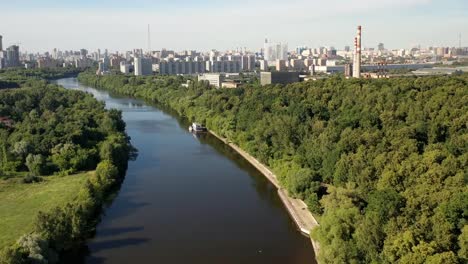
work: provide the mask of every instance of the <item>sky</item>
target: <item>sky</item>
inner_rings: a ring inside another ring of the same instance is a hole
[[[409,48],[419,45],[424,46],[458,46],[459,33],[462,38],[462,46],[468,46],[468,0],[239,0],[235,1],[213,0],[79,0],[0,0],[0,35],[3,35],[3,45],[8,46],[15,43],[20,43],[20,49],[35,52],[51,51],[54,47],[63,50],[76,50],[83,48],[93,51],[97,49],[115,51],[123,51],[138,48],[147,49],[147,24],[151,29],[151,49],[198,50],[205,51],[213,49],[224,50],[245,47],[256,52],[262,47],[265,37],[274,42],[288,43],[290,51],[299,46],[317,47],[322,46],[332,46],[341,50],[346,44],[352,47],[357,25],[363,25],[363,47],[376,47],[379,42],[384,43],[387,49]]]

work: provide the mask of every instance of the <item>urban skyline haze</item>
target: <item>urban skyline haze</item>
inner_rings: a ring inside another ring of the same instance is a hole
[[[352,39],[356,25],[361,24],[363,28],[363,47],[376,47],[379,42],[383,42],[387,48],[407,48],[418,45],[427,46],[458,46],[458,35],[462,36],[462,46],[466,46],[468,37],[468,2],[463,0],[347,0],[293,0],[289,1],[263,0],[251,1],[243,0],[224,2],[209,0],[198,1],[176,0],[168,2],[143,0],[125,1],[61,1],[55,0],[35,1],[31,0],[9,1],[0,0],[1,14],[0,32],[4,37],[4,47],[19,42],[23,51],[36,52],[49,51],[55,48],[66,50],[85,48],[92,50],[105,48],[122,51],[137,48],[147,49],[147,24],[151,25],[152,50],[158,50],[165,47],[178,50],[191,49],[204,50],[217,49],[221,50],[245,47],[251,50],[260,50],[266,37],[276,42],[288,43],[291,50],[298,46],[333,46],[341,50],[344,46],[353,46]]]

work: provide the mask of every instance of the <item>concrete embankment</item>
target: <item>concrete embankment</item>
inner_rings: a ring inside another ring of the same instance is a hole
[[[228,145],[237,152],[248,161],[270,181],[274,185],[278,188],[278,194],[289,213],[301,232],[309,236],[311,230],[319,225],[315,218],[308,209],[306,204],[301,200],[292,198],[288,194],[286,190],[281,187],[278,180],[276,176],[268,167],[261,163],[259,161],[236,145],[228,141],[229,140],[218,135],[214,131],[209,131],[212,135],[216,137]],[[319,245],[317,241],[311,240],[314,250],[316,256],[318,255]]]

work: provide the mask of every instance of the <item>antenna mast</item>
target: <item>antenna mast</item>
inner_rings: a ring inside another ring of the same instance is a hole
[[[459,33],[459,48],[461,51],[461,33]]]
[[[148,52],[151,52],[151,43],[150,28],[150,24],[148,24],[147,40],[148,50]]]

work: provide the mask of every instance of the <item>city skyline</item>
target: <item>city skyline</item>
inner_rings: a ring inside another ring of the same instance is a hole
[[[163,47],[178,50],[207,50],[214,49],[223,50],[244,47],[256,51],[263,47],[263,40],[267,37],[276,42],[288,43],[291,50],[298,46],[333,46],[338,49],[348,46],[353,46],[354,25],[363,25],[363,48],[375,48],[381,41],[388,49],[409,48],[417,45],[428,46],[458,46],[459,33],[462,35],[462,46],[466,46],[468,37],[468,2],[460,0],[437,1],[431,0],[407,0],[353,1],[331,0],[326,2],[315,0],[295,0],[286,2],[258,0],[251,4],[244,0],[221,5],[211,0],[193,2],[178,0],[165,3],[158,1],[137,0],[130,3],[123,1],[60,1],[54,0],[38,1],[24,0],[19,3],[2,3],[2,19],[12,23],[0,23],[0,32],[4,37],[4,46],[20,43],[23,51],[34,52],[50,51],[54,48],[65,50],[89,49],[130,50],[136,48],[147,49],[147,25],[151,24],[152,50],[159,50]]]

